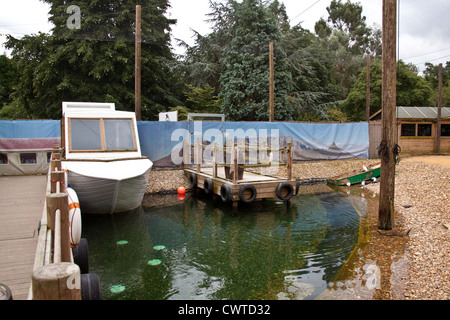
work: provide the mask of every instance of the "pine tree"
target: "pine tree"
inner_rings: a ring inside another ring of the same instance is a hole
[[[264,6],[261,0],[245,0],[240,3],[233,1],[229,1],[233,10],[228,18],[228,23],[231,27],[232,39],[223,61],[225,69],[220,79],[221,88],[219,96],[223,99],[222,112],[226,114],[227,118],[232,120],[263,121],[269,120],[269,43],[274,42],[276,47],[274,60],[275,70],[275,120],[291,120],[293,111],[291,104],[287,99],[290,81],[290,74],[287,70],[286,57],[277,44],[281,38],[281,33],[274,15],[269,12],[268,8]]]

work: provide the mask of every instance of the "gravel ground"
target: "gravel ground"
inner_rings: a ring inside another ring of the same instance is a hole
[[[377,224],[379,183],[348,188],[347,193],[359,195],[364,194],[368,201],[367,223],[361,226],[360,242],[338,276],[335,285],[318,298],[325,299],[395,299],[446,300],[450,299],[450,200],[450,155],[444,156],[416,157],[403,159],[396,168],[394,233],[381,234],[377,228]],[[323,161],[294,163],[293,168],[293,177],[300,180],[328,178],[379,162],[379,160],[357,159],[353,160]],[[172,192],[182,185],[188,188],[189,184],[182,170],[165,170],[152,172],[147,190],[149,194]]]
[[[396,168],[396,185],[395,202],[396,214],[400,217],[403,230],[410,230],[406,251],[406,257],[409,265],[408,270],[409,280],[405,283],[404,292],[405,299],[423,299],[446,300],[450,299],[450,207],[450,156],[421,157],[405,159]],[[376,184],[368,188],[380,188]]]

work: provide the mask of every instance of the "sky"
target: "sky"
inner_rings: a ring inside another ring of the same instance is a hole
[[[425,62],[430,62],[436,65],[450,60],[450,20],[447,16],[450,12],[450,0],[399,0],[399,29],[398,48],[399,58],[418,67],[419,71],[423,71]],[[50,31],[52,26],[48,21],[49,5],[39,0],[0,0],[0,54],[5,53],[5,48],[1,45],[5,40],[4,34],[11,34],[16,37]],[[209,0],[170,0],[171,8],[168,14],[170,18],[177,19],[177,25],[172,26],[172,37],[181,39],[190,45],[194,45],[193,29],[205,36],[209,33],[211,25],[205,21],[207,18],[206,14],[210,12]],[[278,0],[284,3],[292,26],[301,23],[301,27],[314,31],[314,25],[322,16],[325,20],[328,16],[326,9],[332,0]],[[382,0],[351,0],[351,2],[358,2],[362,5],[364,14],[368,26],[378,25],[381,29],[382,21]],[[174,44],[174,50],[178,53],[184,52]],[[223,3],[227,0],[215,0]],[[77,4],[75,0],[70,4]]]

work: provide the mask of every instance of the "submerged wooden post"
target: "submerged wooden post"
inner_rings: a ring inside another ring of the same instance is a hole
[[[383,0],[383,21],[382,46],[383,46],[382,57],[382,141],[380,145],[381,159],[381,173],[378,228],[382,230],[392,230],[395,187],[395,169],[396,161],[395,146],[397,137],[396,116],[396,34],[397,0]]]

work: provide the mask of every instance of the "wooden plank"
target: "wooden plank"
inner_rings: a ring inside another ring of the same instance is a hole
[[[2,176],[0,179],[0,188],[1,192],[0,203],[0,280],[11,289],[14,300],[26,300],[28,296],[38,240],[38,235],[37,230],[39,222],[42,216],[47,182],[47,176]]]

